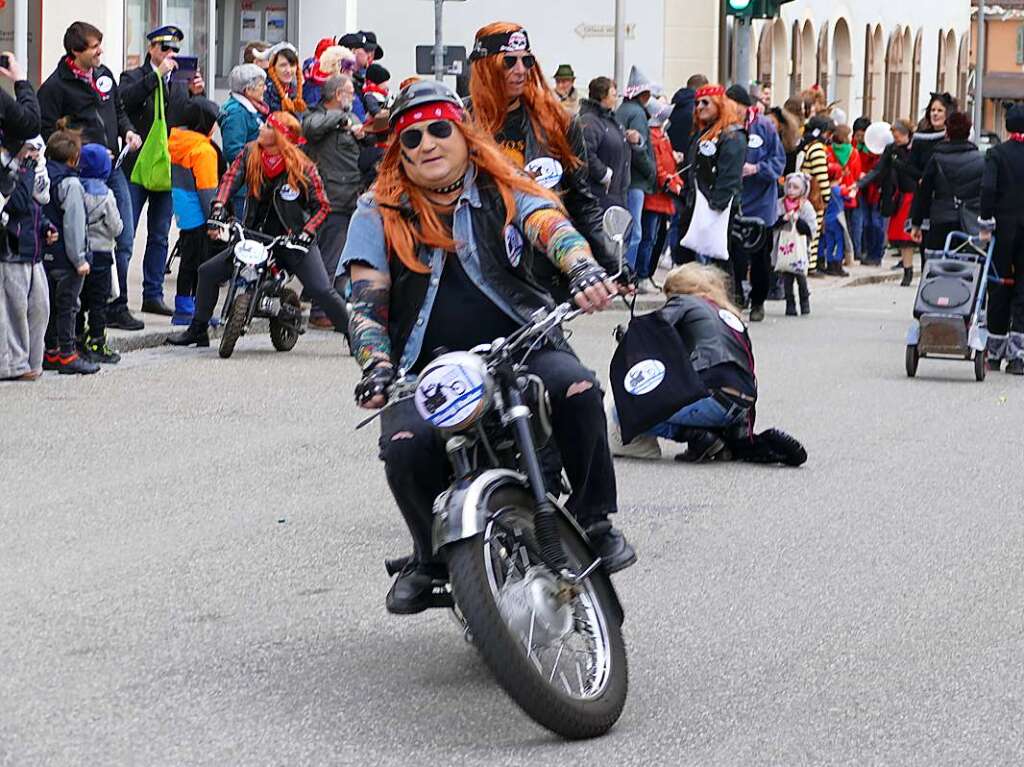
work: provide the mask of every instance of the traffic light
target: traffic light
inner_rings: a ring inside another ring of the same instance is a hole
[[[780,6],[793,0],[726,0],[726,11],[728,15],[750,19],[755,18],[765,19],[776,18],[780,13]]]

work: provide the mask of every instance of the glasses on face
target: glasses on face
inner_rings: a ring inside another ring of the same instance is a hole
[[[535,66],[536,60],[534,56],[528,54],[521,57],[513,55],[507,55],[503,56],[503,64],[506,70],[510,70],[514,68],[518,62],[522,63],[525,69],[530,70]]]
[[[426,127],[426,131],[433,137],[439,139],[446,139],[452,135],[453,131],[453,126],[450,121],[438,121],[430,122]],[[400,136],[400,141],[405,148],[411,150],[416,148],[421,144],[424,131],[420,128],[407,128]]]
[[[713,103],[708,99],[701,99],[696,101],[696,107],[706,107],[711,105]]]
[[[174,46],[168,45],[161,45],[161,51],[165,53],[170,52],[176,53],[180,52],[180,48]]]

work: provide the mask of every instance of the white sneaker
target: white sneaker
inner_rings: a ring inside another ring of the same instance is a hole
[[[633,439],[628,445],[623,443],[613,399],[610,392],[605,396],[605,406],[609,444],[613,456],[646,459],[660,459],[662,455],[661,449],[656,437],[647,435],[639,436]]]

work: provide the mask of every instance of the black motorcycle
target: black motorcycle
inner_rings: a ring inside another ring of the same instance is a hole
[[[292,276],[275,258],[276,248],[302,249],[291,244],[286,236],[270,237],[259,232],[245,228],[236,221],[229,224],[210,223],[220,228],[233,249],[234,270],[224,302],[221,315],[223,330],[218,351],[222,358],[230,358],[239,338],[245,334],[253,319],[259,317],[269,319],[271,342],[277,351],[290,351],[305,331],[299,296],[295,291],[286,287]]]

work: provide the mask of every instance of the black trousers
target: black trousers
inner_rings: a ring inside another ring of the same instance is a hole
[[[180,231],[178,240],[179,260],[176,281],[176,296],[187,297],[194,296],[197,288],[198,280],[198,271],[201,265],[210,258],[212,247],[212,242],[207,233],[206,225],[200,227]]]
[[[988,329],[991,334],[1002,336],[1009,332],[1024,333],[1024,217],[1002,218],[997,219],[993,257],[993,268],[1000,278],[1011,278],[1015,280],[1013,287],[990,283],[987,314]]]
[[[763,305],[767,299],[771,284],[772,270],[771,259],[774,245],[773,239],[770,235],[760,249],[748,252],[751,288],[750,301],[752,306]]]
[[[550,398],[554,439],[572,488],[567,508],[585,528],[616,511],[617,495],[613,462],[608,444],[601,389],[593,374],[570,352],[544,349],[531,356],[527,367],[544,381]],[[432,506],[435,498],[451,484],[451,470],[440,433],[421,418],[411,399],[387,409],[381,416],[380,458],[384,461],[387,481],[413,538],[417,560],[423,562],[432,559]]]
[[[98,340],[104,339],[111,289],[111,277],[113,266],[113,253],[94,252],[89,274],[85,276],[80,294],[80,308],[76,320],[76,334],[84,337],[88,326],[88,338]]]
[[[76,320],[84,278],[75,271],[68,269],[49,269],[47,275],[50,298],[50,316],[44,339],[47,351],[57,350],[64,355],[71,355],[75,350],[75,340]]]
[[[334,324],[337,331],[348,333],[348,319],[345,304],[330,284],[318,250],[315,245],[306,254],[278,247],[274,255],[278,262],[302,283],[305,293],[321,307]],[[215,311],[221,285],[233,277],[233,250],[229,248],[215,255],[199,268],[196,292],[196,306],[193,322],[206,325]]]
[[[341,211],[332,211],[318,230],[318,243],[326,274],[331,284],[336,284],[335,278],[339,261],[347,239],[347,234],[352,213]]]

